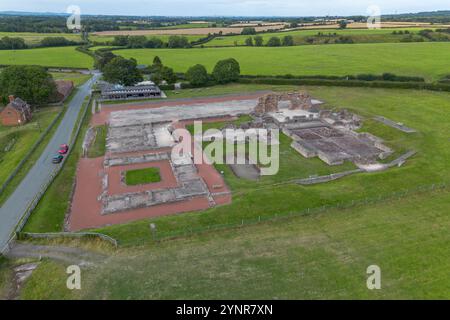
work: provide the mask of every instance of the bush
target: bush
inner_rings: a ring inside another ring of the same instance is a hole
[[[231,82],[239,80],[240,72],[240,65],[235,59],[231,58],[230,59],[222,60],[218,62],[214,68],[213,73],[214,78],[217,82],[222,84]]]
[[[187,38],[188,37],[180,36],[170,36],[168,42],[168,47],[171,48],[189,48],[190,46],[190,44]]]
[[[276,37],[271,37],[267,43],[267,46],[270,47],[276,47],[281,46],[281,42],[280,38]]]
[[[191,84],[195,86],[200,86],[204,85],[209,81],[208,76],[206,68],[202,65],[198,64],[188,69],[186,74],[186,78],[190,83]]]
[[[26,49],[27,47],[24,40],[25,39],[19,38],[3,37],[0,41],[0,50],[9,50]]]
[[[76,44],[76,43],[67,39],[63,37],[46,37],[40,41],[40,45],[43,47],[53,47],[64,46],[68,46]]]
[[[256,34],[256,29],[252,27],[244,27],[241,33],[241,35],[252,35]]]
[[[294,39],[291,35],[283,37],[282,45],[285,46],[294,46]]]
[[[255,36],[254,38],[255,46],[263,46],[263,43],[264,41],[262,36]]]
[[[254,38],[250,37],[245,40],[245,45],[248,46],[254,46],[253,39]]]

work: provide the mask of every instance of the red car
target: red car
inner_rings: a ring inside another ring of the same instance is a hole
[[[68,153],[69,149],[69,146],[65,144],[63,144],[60,146],[60,150],[57,152],[61,155],[64,155]]]

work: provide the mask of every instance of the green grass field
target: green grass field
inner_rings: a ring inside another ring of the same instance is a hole
[[[114,36],[106,36],[90,34],[88,39],[92,42],[101,44],[105,44],[114,40]],[[149,39],[152,38],[158,38],[167,43],[171,35],[149,35],[145,36]],[[201,38],[206,37],[203,35],[182,35],[187,38],[190,42],[198,40]]]
[[[450,72],[447,53],[450,49],[450,43],[382,43],[372,44],[330,45],[326,46],[320,45],[270,48],[265,47],[257,48],[239,47],[199,49],[133,49],[114,51],[118,54],[128,58],[136,58],[140,64],[151,64],[155,54],[159,56],[165,65],[172,67],[179,72],[185,72],[190,67],[199,63],[204,64],[210,72],[218,60],[232,57],[238,60],[241,66],[241,73],[245,75],[283,75],[287,74],[300,75],[352,75],[362,73],[368,73],[379,74],[387,72],[408,76],[422,76],[429,80],[434,80]]]
[[[144,168],[146,169],[142,169],[126,171],[125,176],[125,183],[130,186],[140,185],[154,183],[159,182],[161,181],[160,172],[158,168]]]
[[[412,33],[417,33],[423,29],[415,28],[398,28],[393,29],[387,28],[381,29],[339,29],[309,30],[311,29],[280,32],[266,33],[261,33],[254,36],[262,36],[265,44],[271,37],[277,37],[281,38],[288,35],[293,37],[296,44],[305,44],[305,38],[312,36],[316,36],[320,31],[323,34],[333,34],[335,33],[339,36],[349,36],[353,37],[355,42],[399,42],[404,35],[393,35],[392,31],[408,31]],[[216,38],[203,45],[206,47],[225,46],[245,45],[245,40],[251,36],[245,35],[238,35],[234,36],[224,36]]]
[[[82,40],[80,35],[78,34],[53,33],[41,33],[21,32],[0,32],[0,38],[5,37],[16,37],[23,38],[27,44],[32,45],[37,44],[43,39],[47,37],[63,37],[69,40],[79,42]]]
[[[58,47],[56,48],[44,48],[21,50],[0,50],[0,65],[37,65],[55,67],[91,68],[93,67],[93,60],[89,55],[76,51],[75,47]]]
[[[447,274],[450,267],[450,257],[447,253],[450,240],[449,192],[417,195],[397,201],[344,210],[335,210],[320,214],[185,238],[143,247],[120,249],[102,264],[94,268],[82,268],[82,290],[69,291],[66,287],[66,264],[44,261],[23,288],[21,298],[26,299],[450,299],[450,279]],[[381,268],[381,290],[368,290],[366,286],[366,267],[376,264]]]
[[[34,113],[32,121],[25,125],[20,127],[7,127],[0,125],[0,164],[1,168],[0,173],[0,185],[2,185],[39,138],[45,130],[58,114],[62,107],[45,107]],[[5,151],[6,148],[10,151]]]

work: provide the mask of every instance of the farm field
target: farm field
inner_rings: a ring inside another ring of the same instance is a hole
[[[239,34],[243,31],[243,27],[209,27],[207,28],[187,28],[183,29],[177,28],[176,29],[164,28],[145,30],[131,30],[109,31],[104,31],[92,33],[93,35],[102,36],[129,35],[207,35],[210,33],[215,33],[219,34],[221,32],[224,34],[232,33],[233,34]],[[269,30],[278,30],[283,27],[279,25],[267,25],[265,26],[260,26],[255,28],[257,32],[261,32]]]
[[[89,56],[83,53],[76,51],[75,47],[57,47],[55,48],[42,48],[22,50],[0,50],[0,65],[37,65],[53,67],[82,68],[88,69],[93,67],[93,59]]]
[[[450,280],[448,276],[450,258],[446,251],[450,240],[448,230],[450,223],[448,192],[420,195],[371,206],[342,210],[333,210],[325,213],[196,236],[139,247],[118,249],[97,268],[83,268],[83,290],[66,290],[66,264],[43,261],[22,290],[21,299],[425,299],[449,299]],[[374,264],[380,266],[382,273],[382,290],[366,290],[366,268]]]
[[[232,57],[239,61],[241,68],[241,73],[245,75],[283,75],[287,74],[300,75],[351,75],[363,73],[380,74],[386,72],[407,76],[422,76],[429,80],[435,80],[444,75],[450,73],[450,67],[447,53],[450,49],[450,43],[380,43],[382,44],[319,45],[269,48],[265,47],[257,48],[253,47],[194,49],[128,49],[115,52],[127,58],[136,58],[140,64],[151,64],[154,56],[158,55],[164,63],[179,72],[185,72],[190,67],[199,63],[205,65],[208,71],[212,70],[217,61]]]
[[[307,37],[316,36],[319,32],[325,35],[330,34],[336,34],[339,36],[351,36],[354,41],[358,43],[365,42],[400,42],[400,39],[405,35],[392,35],[393,32],[407,31],[411,33],[418,33],[422,28],[384,28],[382,29],[329,29],[319,30],[307,29],[301,30],[276,32],[257,34],[252,36],[246,35],[226,36],[218,37],[204,44],[205,47],[245,45],[245,40],[250,37],[261,36],[266,44],[271,37],[276,37],[293,36],[295,45],[306,44],[305,40]]]
[[[47,37],[63,37],[69,40],[76,41],[78,42],[82,40],[80,35],[79,34],[75,34],[69,33],[71,34],[61,33],[42,33],[20,32],[0,32],[0,38],[7,37],[16,37],[23,38],[27,44],[34,45],[32,44],[37,44],[43,39]]]
[[[108,36],[91,34],[90,33],[89,38],[93,43],[104,44],[105,44],[114,40],[114,36]],[[146,35],[147,39],[154,38],[158,38],[162,40],[164,42],[168,42],[169,38],[172,35]],[[190,41],[188,42],[196,41],[205,36],[201,35],[183,35]]]

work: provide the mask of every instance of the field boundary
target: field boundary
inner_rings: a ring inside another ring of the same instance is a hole
[[[92,238],[96,239],[97,238],[110,243],[116,248],[119,246],[117,240],[107,235],[101,233],[91,232],[87,232],[73,233],[69,232],[51,233],[39,233],[17,232],[17,240],[38,239],[45,239],[50,240],[48,239],[69,238]]]

